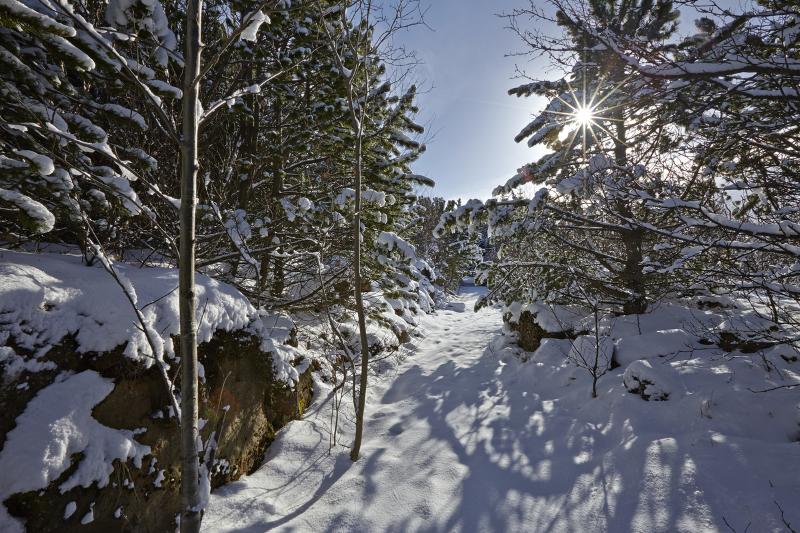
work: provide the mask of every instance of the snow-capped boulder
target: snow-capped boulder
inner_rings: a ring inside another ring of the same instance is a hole
[[[180,460],[179,433],[171,401],[149,343],[141,337],[131,303],[104,268],[84,266],[78,257],[0,251],[0,312],[5,317],[0,327],[0,465],[6,474],[0,475],[0,531],[170,531],[179,508]],[[278,428],[300,415],[312,396],[309,363],[303,352],[291,346],[293,325],[283,317],[260,315],[235,288],[198,275],[201,315],[199,336],[201,436],[206,443],[213,432],[219,445],[210,478],[214,488],[257,468]],[[174,292],[178,277],[175,269],[134,267],[117,264],[123,280],[156,333],[169,376],[175,376],[180,358]]]
[[[753,353],[771,346],[775,344],[777,340],[784,338],[791,338],[792,335],[783,330],[774,322],[768,318],[754,312],[730,313],[717,328],[717,343],[719,347],[728,352],[739,351],[743,353]]]
[[[584,310],[574,307],[548,305],[538,302],[524,305],[519,302],[514,302],[504,310],[504,322],[508,330],[517,333],[519,347],[527,351],[535,351],[540,345],[543,338],[557,338],[561,339],[574,338],[588,329],[585,324],[586,314]]]
[[[630,364],[626,369],[623,375],[623,381],[626,388],[629,392],[640,395],[645,401],[663,401],[674,398],[682,394],[683,387],[674,369],[668,364],[653,364],[647,360],[637,360]]]

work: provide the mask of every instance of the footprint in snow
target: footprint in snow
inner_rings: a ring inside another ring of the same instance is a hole
[[[395,436],[400,434],[404,432],[405,429],[402,423],[403,422],[398,422],[398,423],[389,428],[388,433],[391,435]]]

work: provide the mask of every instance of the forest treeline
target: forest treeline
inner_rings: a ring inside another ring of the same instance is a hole
[[[365,279],[393,295],[406,288],[414,267],[406,242],[421,246],[420,260],[430,256],[431,243],[420,229],[422,218],[435,219],[445,206],[443,200],[417,200],[415,191],[434,182],[411,171],[410,166],[426,148],[420,139],[424,129],[414,121],[416,93],[410,70],[397,65],[405,56],[377,39],[365,12],[340,16],[341,2],[297,1],[266,2],[207,2],[202,33],[203,55],[199,108],[199,169],[196,239],[197,268],[237,287],[257,305],[272,309],[309,309],[337,295],[346,299],[351,236],[348,230],[354,202],[353,180],[356,139],[348,103],[348,75],[360,66],[355,108],[366,112],[363,128],[363,237],[365,244]],[[110,256],[163,264],[177,264],[180,196],[180,147],[185,5],[179,2],[9,2],[3,3],[2,54],[2,194],[3,238],[9,246],[32,241],[61,242],[79,246],[90,263],[99,245]],[[384,39],[401,24],[413,22],[413,2],[397,8],[395,27],[381,29]],[[328,291],[318,287],[321,273]],[[357,57],[351,57],[350,46],[358,48]]]
[[[419,124],[413,55],[393,44],[398,33],[422,22],[422,7],[414,0],[383,2],[368,0],[108,0],[0,0],[0,237],[4,247],[31,250],[44,243],[78,251],[88,266],[102,266],[129,298],[175,406],[184,452],[183,531],[197,531],[202,512],[203,468],[198,441],[196,313],[204,312],[195,292],[195,271],[234,286],[262,313],[309,313],[329,326],[337,356],[332,363],[351,389],[357,420],[351,458],[359,457],[371,345],[370,324],[381,324],[403,339],[398,317],[412,323],[458,285],[478,260],[489,288],[477,306],[498,303],[582,309],[596,340],[575,362],[598,379],[611,365],[610,356],[600,362],[604,318],[644,314],[668,298],[692,297],[735,312],[715,343],[729,350],[798,345],[800,166],[800,7],[791,0],[760,0],[742,10],[694,0],[548,0],[509,12],[507,20],[532,55],[544,56],[562,77],[529,80],[510,91],[511,96],[542,98],[545,107],[515,139],[546,150],[495,191],[493,199],[458,202],[418,196],[436,177],[419,176],[411,168],[425,150],[423,127]],[[180,268],[181,371],[164,359],[158,333],[145,319],[130,282],[115,269],[116,262]],[[677,33],[681,8],[697,13],[696,32],[683,39]],[[485,236],[491,241],[492,254],[484,254]]]

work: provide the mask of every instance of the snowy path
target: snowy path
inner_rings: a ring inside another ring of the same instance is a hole
[[[404,531],[429,527],[439,531],[473,523],[481,509],[475,507],[474,497],[491,498],[483,477],[498,468],[479,456],[472,457],[481,423],[492,408],[491,398],[498,392],[495,387],[496,360],[482,364],[488,340],[502,328],[501,316],[494,310],[473,314],[471,296],[424,320],[424,335],[415,352],[396,369],[396,377],[389,375],[372,381],[361,460],[352,466],[345,449],[327,456],[330,405],[325,404],[303,422],[292,424],[270,450],[269,457],[280,456],[279,473],[267,465],[243,483],[236,483],[215,495],[210,514],[204,522],[207,531],[223,531],[240,528],[244,531],[265,531],[278,526],[290,531],[358,530],[363,531]],[[458,509],[466,503],[470,508]]]
[[[330,408],[326,390],[318,390],[314,407],[305,418],[282,430],[260,471],[215,493],[204,522],[204,531],[264,532],[269,530],[306,532],[341,531],[387,532],[502,531],[548,532],[641,531],[722,531],[725,512],[738,531],[765,509],[775,510],[766,476],[781,485],[780,465],[766,458],[743,465],[750,442],[745,439],[729,448],[717,445],[701,430],[676,441],[668,430],[639,425],[637,418],[647,419],[653,404],[626,393],[617,383],[621,377],[611,375],[600,399],[589,405],[581,379],[548,373],[536,362],[522,364],[490,347],[501,333],[502,321],[498,309],[471,312],[476,293],[468,293],[448,309],[422,320],[423,336],[413,352],[390,374],[372,380],[362,456],[356,464],[351,463],[343,446],[328,454]],[[571,400],[563,405],[564,383],[578,383]],[[794,460],[800,459],[796,448],[774,448]],[[798,486],[783,486],[783,496],[797,496]],[[725,489],[734,483],[744,492],[733,495]],[[695,472],[702,466],[709,474],[700,480]],[[664,428],[675,427],[671,415],[664,420]],[[763,445],[752,453],[771,455]],[[760,531],[777,530],[762,521]],[[558,391],[547,381],[558,381]]]

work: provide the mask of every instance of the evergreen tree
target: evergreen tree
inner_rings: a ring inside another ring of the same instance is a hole
[[[668,112],[667,120],[680,125],[685,134],[676,150],[683,161],[683,172],[691,185],[678,194],[655,197],[642,190],[631,193],[681,224],[650,224],[641,227],[669,241],[678,250],[677,265],[690,265],[702,287],[715,292],[725,291],[750,299],[756,313],[795,332],[798,326],[794,311],[798,297],[796,266],[798,255],[795,244],[798,234],[798,162],[797,135],[799,70],[795,67],[800,49],[798,26],[800,12],[794,1],[759,2],[752,10],[738,14],[698,5],[694,7],[708,14],[696,22],[698,33],[666,50],[649,43],[634,43],[620,35],[595,33],[599,39],[638,75],[660,89],[654,95]],[[795,342],[796,333],[787,336],[782,327],[772,331],[748,332],[754,338],[764,338],[767,343]]]
[[[0,7],[4,27],[0,28],[1,63],[0,87],[3,97],[0,105],[2,136],[0,142],[2,205],[7,237],[23,241],[47,233],[50,240],[65,239],[86,248],[89,220],[95,221],[94,231],[125,244],[124,229],[136,215],[152,221],[156,214],[144,201],[143,193],[158,194],[152,176],[156,161],[140,146],[149,126],[143,115],[126,105],[125,96],[133,84],[153,100],[169,86],[157,79],[154,71],[127,56],[124,49],[117,47],[114,32],[100,29],[91,23],[92,6],[45,2],[26,4],[11,0]],[[130,133],[124,136],[116,134],[123,130]],[[161,8],[157,1],[150,8]]]
[[[595,30],[622,34],[638,39],[662,42],[674,32],[677,12],[669,1],[623,2],[600,0],[587,2],[551,2],[564,35],[548,38],[526,32],[516,24],[520,17],[538,13],[534,8],[516,11],[511,23],[537,53],[549,54],[568,71],[563,78],[553,81],[533,81],[509,91],[519,97],[537,95],[549,99],[545,109],[515,137],[520,142],[527,139],[528,146],[545,146],[550,151],[534,163],[521,168],[517,175],[493,192],[502,198],[482,203],[471,202],[444,219],[438,232],[466,217],[488,216],[490,236],[499,243],[499,259],[490,270],[490,278],[495,287],[488,298],[535,300],[540,299],[557,303],[583,302],[589,293],[607,308],[626,314],[643,312],[648,306],[648,293],[660,294],[671,286],[652,266],[665,260],[654,236],[646,234],[635,221],[648,222],[652,214],[630,201],[627,190],[647,190],[656,195],[673,186],[656,163],[674,141],[656,103],[650,98],[651,88],[611,51],[592,36]]]

